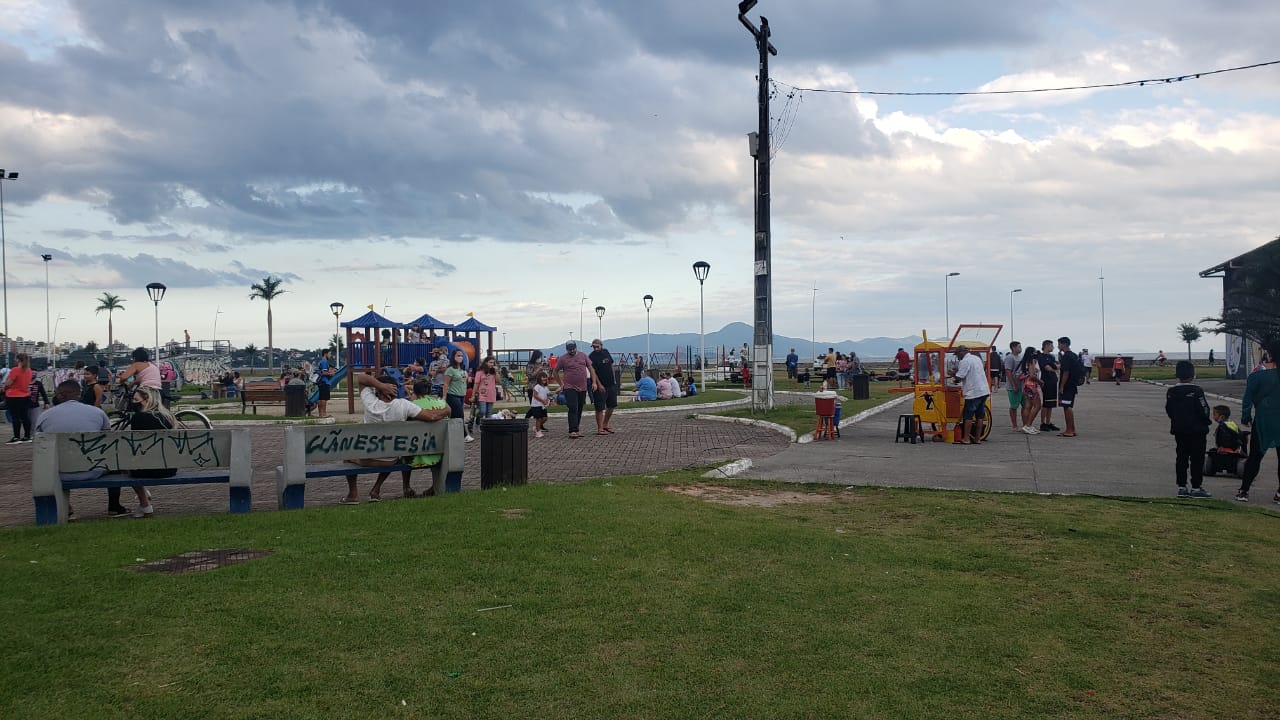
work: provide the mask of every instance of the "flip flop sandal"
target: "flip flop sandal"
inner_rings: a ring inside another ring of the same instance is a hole
[[[369,496],[369,503],[377,503],[382,501],[380,495],[375,496],[371,494]]]
[[[347,498],[343,498],[339,500],[339,504],[344,505],[358,505],[362,503],[358,499],[352,500]]]
[[[610,428],[605,427],[604,431],[608,434],[616,434],[616,431]]]

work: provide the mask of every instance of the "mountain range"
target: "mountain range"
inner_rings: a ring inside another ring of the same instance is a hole
[[[892,358],[900,346],[909,349],[923,340],[920,336],[906,336],[897,338],[881,337],[837,341],[821,340],[811,345],[817,353],[825,353],[830,346],[843,353],[856,352],[861,359],[867,360]],[[726,355],[730,349],[739,350],[744,343],[750,344],[753,336],[753,326],[742,322],[731,323],[716,331],[706,333],[705,346],[709,355],[717,348],[723,347]],[[699,335],[695,333],[653,333],[648,336],[651,353],[674,352],[677,347],[684,358],[690,347],[696,356],[699,345]],[[774,333],[774,359],[780,362],[792,347],[802,359],[809,357],[811,343],[808,338],[795,338]],[[605,339],[605,347],[615,355],[622,353],[644,353],[646,349],[646,334]],[[564,354],[564,343],[557,346],[543,349],[545,353]],[[579,340],[580,349],[589,350],[585,345],[589,340]]]

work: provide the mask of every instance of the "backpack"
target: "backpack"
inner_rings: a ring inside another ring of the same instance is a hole
[[[1083,362],[1077,354],[1076,356],[1076,385],[1081,386],[1085,384],[1087,379],[1088,371]]]

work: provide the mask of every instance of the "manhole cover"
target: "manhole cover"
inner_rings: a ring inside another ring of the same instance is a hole
[[[162,559],[138,564],[130,568],[137,572],[157,572],[173,574],[181,574],[208,571],[273,555],[271,551],[246,549],[211,549],[205,550],[193,551]]]

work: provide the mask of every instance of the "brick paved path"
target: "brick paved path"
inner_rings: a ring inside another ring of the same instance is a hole
[[[595,477],[650,473],[746,457],[762,458],[782,451],[789,444],[781,435],[764,429],[738,424],[692,420],[687,409],[670,412],[616,415],[612,424],[619,433],[611,436],[595,436],[593,418],[589,413],[583,417],[583,429],[592,433],[574,441],[568,438],[564,417],[552,415],[547,427],[556,430],[541,440],[529,435],[529,473],[532,481],[561,482]],[[30,483],[32,445],[0,446],[0,526],[27,525],[34,523]],[[284,426],[253,428],[253,512],[276,510],[274,468],[282,461]],[[153,487],[157,514],[227,513],[228,494],[225,485]],[[72,501],[80,520],[106,518],[106,490],[74,491]],[[307,504],[333,504],[345,494],[346,484],[342,478],[316,480],[308,485]],[[479,438],[467,447],[463,489],[480,488]],[[383,489],[383,498],[396,499],[401,495],[399,475],[389,478]],[[414,486],[419,489],[429,486],[429,473],[414,472]],[[375,477],[367,474],[360,479],[361,493],[366,494]],[[124,505],[132,507],[135,503],[131,489],[123,490]]]

